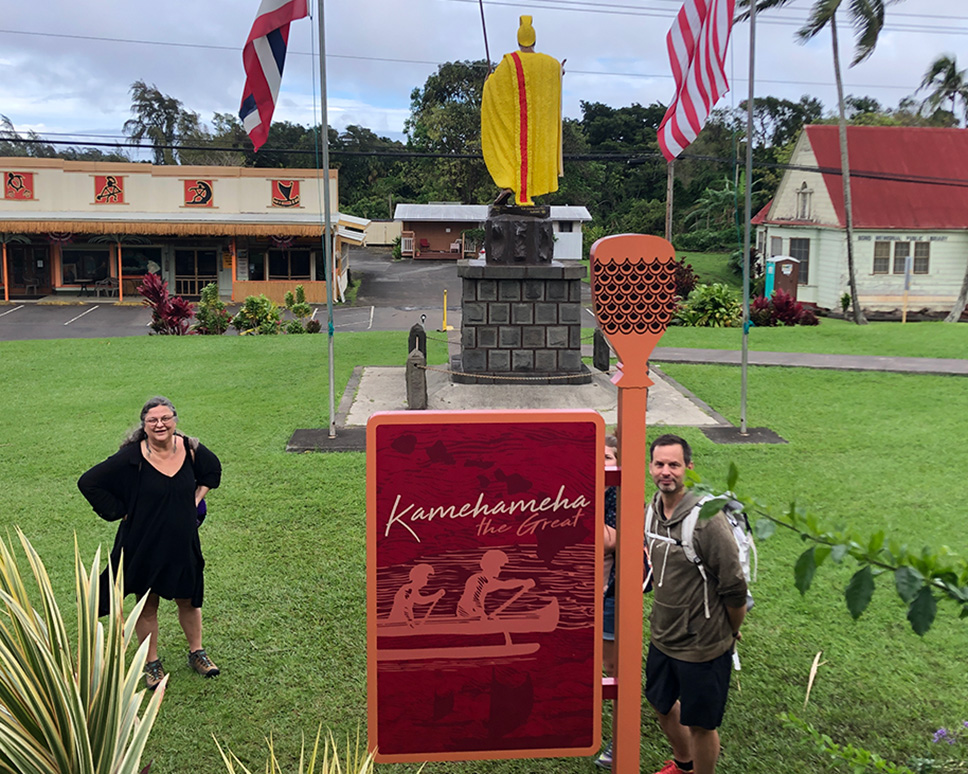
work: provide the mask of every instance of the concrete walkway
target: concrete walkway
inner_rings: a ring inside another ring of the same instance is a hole
[[[935,358],[848,355],[749,351],[748,356],[748,365],[763,366],[800,367],[836,370],[968,376],[968,360]],[[730,365],[741,366],[741,352],[735,350],[692,349],[656,347],[651,359],[659,363],[684,363]]]

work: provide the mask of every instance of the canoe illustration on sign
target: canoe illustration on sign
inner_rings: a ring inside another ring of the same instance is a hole
[[[378,661],[395,661],[434,658],[476,658],[524,655],[535,652],[539,647],[539,643],[513,643],[510,634],[551,632],[557,628],[560,613],[557,599],[553,597],[539,608],[525,611],[513,610],[512,605],[535,585],[532,579],[502,579],[498,577],[509,557],[503,550],[490,549],[480,559],[480,571],[468,577],[456,608],[456,615],[431,615],[444,593],[443,588],[431,594],[422,594],[434,572],[433,566],[422,562],[410,569],[409,580],[396,591],[391,611],[387,618],[377,622],[377,638],[422,638],[422,647],[378,648]],[[514,594],[495,609],[489,612],[486,599],[491,592],[516,589]],[[503,635],[504,642],[500,644],[461,642],[464,637],[485,638],[492,635]],[[458,642],[426,642],[428,635],[431,639],[457,636]],[[426,612],[419,616],[414,609],[416,605],[427,606]]]
[[[537,643],[513,643],[510,635],[518,633],[546,633],[556,630],[559,619],[559,606],[556,598],[552,598],[544,606],[536,610],[518,613],[506,612],[494,617],[483,619],[458,618],[451,616],[428,617],[414,624],[403,622],[380,621],[377,625],[377,637],[382,638],[397,638],[458,635],[473,638],[484,638],[490,635],[503,635],[505,641],[501,644],[461,644],[433,645],[417,648],[380,648],[378,657],[379,661],[394,661],[439,658],[477,658],[515,656],[533,653],[541,646]]]

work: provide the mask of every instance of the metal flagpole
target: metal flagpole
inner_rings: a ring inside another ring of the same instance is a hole
[[[750,326],[750,316],[749,312],[750,294],[751,208],[752,164],[754,91],[755,37],[756,0],[750,0],[749,82],[747,123],[745,209],[745,222],[743,256],[743,322],[741,368],[741,388],[740,435],[747,435],[748,334]]]
[[[322,163],[324,174],[323,203],[324,211],[324,276],[326,283],[329,374],[329,438],[336,438],[335,401],[333,298],[334,287],[332,246],[331,203],[329,170],[328,123],[326,77],[325,33],[323,0],[318,0],[318,12],[319,59],[321,102]]]

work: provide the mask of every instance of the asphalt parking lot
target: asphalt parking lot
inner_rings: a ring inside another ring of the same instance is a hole
[[[442,330],[444,323],[444,301],[446,292],[447,324],[455,330],[460,329],[461,283],[454,260],[393,260],[388,251],[363,249],[351,251],[350,270],[353,278],[361,281],[355,306],[334,305],[334,331],[364,331],[368,330],[405,331],[425,317],[424,324],[428,331]],[[147,308],[125,304],[120,306],[110,301],[78,299],[76,303],[54,304],[32,301],[0,303],[0,341],[42,339],[101,338],[149,335],[150,312]],[[322,320],[325,331],[326,306],[314,307],[315,318]],[[229,305],[230,314],[238,310],[238,304]]]

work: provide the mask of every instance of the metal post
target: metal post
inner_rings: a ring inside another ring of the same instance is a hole
[[[674,175],[674,160],[668,162],[667,167],[667,191],[665,227],[665,239],[671,242],[673,207]]]
[[[331,208],[328,129],[324,9],[324,0],[318,0],[317,12],[318,20],[320,80],[321,104],[322,160],[324,179],[323,197],[324,217],[324,273],[327,291],[328,356],[329,364],[329,438],[336,438],[336,426],[334,361],[333,282]]]
[[[123,302],[123,288],[122,265],[122,251],[120,238],[117,243],[117,256],[118,278],[118,303]]]
[[[749,308],[750,300],[750,261],[751,239],[751,203],[754,85],[756,0],[750,2],[750,29],[749,82],[747,122],[745,214],[743,258],[743,316],[741,366],[741,390],[740,435],[747,435],[747,392],[748,370],[748,335],[750,324]]]
[[[4,283],[4,301],[9,302],[9,279],[7,255],[7,242],[3,240],[2,247],[3,279]]]

